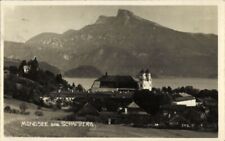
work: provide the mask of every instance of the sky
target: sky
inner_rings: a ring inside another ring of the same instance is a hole
[[[153,21],[164,26],[180,31],[188,32],[201,33],[210,33],[217,34],[217,6],[15,6],[9,5],[11,6],[4,6],[3,10],[4,20],[3,18],[4,32],[4,39],[9,41],[24,42],[34,36],[43,32],[47,32],[62,33],[70,29],[80,29],[87,25],[92,24],[97,20],[100,15],[111,16],[116,16],[118,9],[125,9],[131,11],[136,15],[151,21]]]

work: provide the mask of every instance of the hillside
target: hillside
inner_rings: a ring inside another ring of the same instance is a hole
[[[95,78],[101,76],[102,74],[98,69],[92,66],[80,66],[78,67],[67,71],[63,74],[67,77],[83,77],[90,78],[94,77]]]
[[[37,121],[44,121],[49,123],[53,123],[60,122],[55,120],[55,119],[64,117],[73,113],[65,112],[60,110],[56,111],[50,110],[52,109],[42,108],[43,116],[37,118],[34,113],[37,111],[37,106],[30,103],[25,103],[29,106],[28,110],[31,114],[26,116],[17,114],[4,113],[4,135],[7,137],[134,137],[138,138],[142,137],[159,138],[203,138],[217,138],[218,133],[214,132],[203,132],[187,130],[167,129],[142,128],[136,128],[128,126],[124,126],[120,124],[107,125],[99,123],[94,123],[95,127],[94,128],[90,127],[74,127],[70,126],[66,127],[42,127],[38,128],[32,127],[21,127],[21,122],[24,121]],[[14,99],[5,99],[3,104],[17,109],[22,102]],[[127,132],[120,132],[125,131]]]
[[[79,30],[68,30],[62,34],[48,33],[43,33],[33,37],[21,46],[22,45],[13,45],[13,43],[5,42],[5,56],[7,57],[23,59],[34,55],[43,60],[65,71],[84,65],[93,66],[97,68],[102,72],[108,72],[111,74],[126,74],[135,75],[143,68],[149,68],[152,73],[158,76],[192,77],[217,77],[217,36],[212,34],[188,33],[178,31],[162,26],[157,23],[147,20],[137,16],[133,13],[129,11],[120,9],[115,17],[98,16],[99,17],[94,24],[88,25]]]

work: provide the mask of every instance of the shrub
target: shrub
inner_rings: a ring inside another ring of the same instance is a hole
[[[21,103],[19,106],[21,113],[25,113],[28,108],[27,104],[25,103]]]
[[[38,110],[39,111],[35,111],[35,115],[38,116],[43,116],[44,115],[42,111]]]
[[[20,111],[16,109],[11,109],[11,113],[20,114]]]
[[[42,108],[39,104],[37,107],[38,110],[41,110]]]
[[[4,112],[6,112],[10,113],[11,111],[11,107],[9,106],[7,106],[4,108]]]

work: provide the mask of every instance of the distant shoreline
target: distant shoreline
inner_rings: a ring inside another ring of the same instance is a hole
[[[202,89],[207,89],[211,90],[214,89],[218,90],[218,79],[212,78],[189,78],[171,77],[163,78],[159,77],[161,78],[153,78],[152,77],[153,87],[157,88],[168,87],[175,88],[188,86],[192,86],[197,89],[204,90]],[[86,89],[92,88],[91,87],[92,85],[95,79],[96,81],[97,77],[96,78],[72,77],[74,78],[68,77],[62,77],[70,83],[75,83],[75,85],[80,84]],[[135,78],[136,80],[138,79],[136,78]]]
[[[211,77],[213,78],[209,77],[184,77],[170,76],[161,76],[157,77],[151,77],[154,79],[211,79],[215,80],[219,78],[217,77]],[[77,76],[77,77],[63,76],[63,78],[72,78],[70,79],[74,78],[78,78],[83,79],[81,78],[85,79],[100,78],[98,77],[81,77]],[[132,76],[134,78],[138,78],[136,76]]]

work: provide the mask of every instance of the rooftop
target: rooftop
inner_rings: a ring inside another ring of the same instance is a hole
[[[96,81],[100,81],[101,85],[101,87],[117,88],[131,88],[136,89],[138,86],[137,82],[133,79],[134,78],[128,75],[126,76],[127,75],[120,76],[122,75],[107,75],[107,74],[97,79]]]
[[[178,96],[177,94],[175,98],[174,96],[174,101],[177,102],[190,100],[194,100],[195,98],[192,96],[186,93],[179,93]]]

